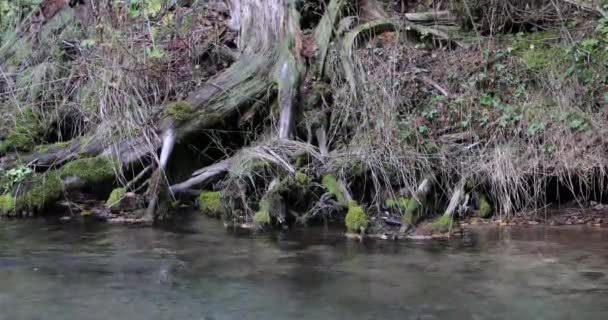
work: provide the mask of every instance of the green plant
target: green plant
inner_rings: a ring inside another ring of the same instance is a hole
[[[163,50],[156,47],[152,48],[147,48],[146,50],[147,56],[151,59],[158,60],[162,60],[165,58],[165,54]]]
[[[483,94],[479,99],[480,104],[484,107],[495,107],[495,108],[499,106],[501,101],[500,102],[500,98],[487,94]]]
[[[603,43],[608,43],[608,17],[604,17],[598,21],[598,24],[595,30],[602,38]]]
[[[501,106],[500,109],[502,113],[498,120],[499,126],[502,128],[506,128],[510,126],[514,125],[521,121],[523,118],[523,116],[517,109],[510,106]]]
[[[13,186],[22,182],[28,178],[32,176],[33,172],[30,168],[24,166],[20,166],[6,171],[2,170],[0,172],[2,184],[1,189],[2,187],[2,193],[8,192],[12,190]]]
[[[426,136],[428,133],[428,127],[424,125],[422,125],[418,127],[418,132],[423,135]]]
[[[349,232],[357,233],[360,232],[365,232],[368,226],[368,218],[362,207],[358,205],[355,201],[351,201],[348,205],[348,211],[345,220],[345,224]]]
[[[428,120],[431,121],[435,119],[438,113],[437,109],[433,109],[431,110],[422,112],[422,116]]]
[[[528,136],[535,136],[540,133],[544,131],[545,127],[545,124],[543,123],[533,123],[528,127],[527,132]]]
[[[573,131],[579,132],[583,132],[586,131],[591,128],[591,125],[588,120],[575,113],[573,113],[568,115],[566,119],[567,121],[568,128]]]

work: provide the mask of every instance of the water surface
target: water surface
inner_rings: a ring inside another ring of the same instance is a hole
[[[218,221],[201,218],[192,218],[179,223],[180,227],[157,229],[58,223],[41,220],[15,221],[0,221],[0,319],[131,319],[488,319],[606,319],[608,310],[608,231],[590,228],[481,229],[467,234],[461,239],[444,242],[406,242],[370,241],[362,243],[345,240],[338,229],[310,228],[269,235],[241,235],[226,231]]]

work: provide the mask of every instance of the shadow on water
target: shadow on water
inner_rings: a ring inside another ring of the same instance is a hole
[[[0,221],[0,319],[334,319],[568,319],[572,318],[599,319],[607,312],[608,280],[605,269],[608,257],[608,231],[583,228],[485,228],[467,232],[463,238],[436,242],[346,241],[340,229],[328,227],[305,228],[267,234],[240,233],[224,229],[221,222],[185,214],[182,219],[153,229],[120,227],[97,224],[63,223],[51,220],[17,221]]]

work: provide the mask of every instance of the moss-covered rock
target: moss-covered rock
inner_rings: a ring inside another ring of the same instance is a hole
[[[259,226],[267,226],[271,224],[270,205],[268,200],[267,199],[263,199],[260,203],[260,208],[258,212],[256,212],[253,218],[254,223],[258,225]]]
[[[433,233],[446,233],[450,231],[451,228],[452,230],[453,224],[453,220],[451,216],[446,215],[442,215],[442,216],[438,218],[431,223],[427,225],[427,231],[429,231]]]
[[[105,181],[109,178],[114,177],[117,164],[106,157],[102,156],[80,159],[71,162],[58,170],[60,178],[72,177],[72,176],[80,178],[84,183],[92,185]]]
[[[165,110],[165,115],[170,118],[177,122],[183,122],[191,118],[195,110],[193,106],[189,103],[185,101],[177,101],[168,105]]]
[[[327,175],[322,178],[322,183],[325,188],[337,201],[341,203],[345,203],[346,201],[345,197],[341,189],[336,177],[333,175]]]
[[[119,206],[120,204],[121,199],[125,196],[126,192],[126,188],[115,188],[111,193],[106,202],[106,207],[111,208]]]
[[[10,194],[5,194],[0,196],[0,215],[5,215],[9,213],[14,210],[14,199],[12,195]]]
[[[70,162],[65,166],[34,178],[31,184],[33,186],[24,194],[18,196],[15,202],[15,207],[19,210],[29,210],[40,211],[47,206],[52,204],[60,198],[63,192],[63,187],[62,180],[69,177],[74,177],[80,179],[83,184],[92,186],[111,179],[115,176],[116,164],[105,156],[80,159]]]
[[[369,221],[367,215],[361,206],[356,203],[355,201],[351,201],[348,205],[348,211],[345,220],[345,224],[348,232],[358,233],[363,232],[367,229]]]
[[[200,193],[198,199],[198,203],[200,211],[204,214],[213,217],[219,217],[222,212],[222,207],[220,199],[221,196],[219,192],[208,191],[204,191]]]
[[[486,219],[490,218],[493,214],[493,210],[491,205],[489,201],[485,195],[481,195],[479,201],[479,216],[482,218]]]

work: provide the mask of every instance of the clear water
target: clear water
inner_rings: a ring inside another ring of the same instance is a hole
[[[96,225],[62,224],[45,221],[0,221],[0,319],[240,319],[587,319],[607,319],[608,312],[608,230],[585,228],[482,229],[466,235],[463,239],[446,242],[392,242],[372,241],[361,243],[345,240],[338,230],[314,228],[260,236],[240,235],[224,230],[218,221],[194,218],[179,222],[180,228],[150,229]]]

